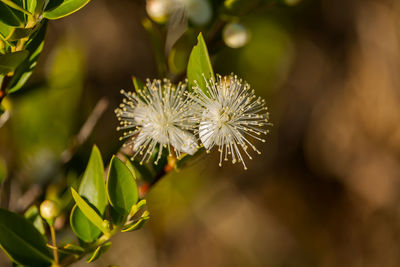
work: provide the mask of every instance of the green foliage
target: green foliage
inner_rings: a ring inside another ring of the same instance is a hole
[[[5,4],[1,2],[0,3],[0,21],[9,26],[18,27],[20,27],[24,25],[24,21],[22,19],[21,21],[21,16],[20,16],[15,12],[18,12],[14,10]]]
[[[193,48],[189,58],[187,69],[187,73],[189,90],[191,90],[194,85],[194,81],[196,81],[202,90],[206,93],[208,92],[206,85],[205,79],[210,80],[211,78],[215,80],[215,78],[211,63],[209,56],[207,47],[202,34],[200,33],[198,37],[198,41],[197,45]]]
[[[29,52],[27,51],[21,51],[17,52],[0,55],[0,75],[5,75],[11,72],[14,72],[21,63],[29,56]]]
[[[104,168],[102,158],[99,149],[94,145],[89,161],[79,188],[79,194],[83,197],[100,212],[101,216],[104,213],[107,203],[104,175]],[[72,229],[79,238],[88,243],[92,242],[101,234],[101,229],[89,218],[86,215],[79,207],[74,207],[71,213],[71,218],[70,220]],[[101,225],[103,220],[100,217]]]
[[[138,199],[138,189],[134,178],[132,173],[129,169],[121,160],[114,156],[111,161],[107,182],[107,195],[110,203],[113,208],[121,215],[126,216],[130,213],[132,206],[137,203]]]
[[[102,245],[97,247],[95,251],[89,257],[86,262],[89,263],[94,262],[96,260],[109,249],[112,243],[110,242],[108,242]]]
[[[94,208],[93,208],[72,188],[71,187],[71,192],[74,199],[78,208],[79,208],[86,217],[88,219],[99,229],[105,234],[108,234],[110,231],[107,225],[106,221],[104,221]]]
[[[24,215],[26,219],[28,219],[40,233],[44,236],[45,236],[45,229],[43,220],[40,216],[38,208],[34,205],[33,205],[26,211]]]
[[[77,11],[82,8],[91,1],[89,0],[54,0],[46,7],[48,7],[44,13],[44,17],[48,19],[58,19],[69,15]]]
[[[46,240],[42,235],[33,225],[29,220],[15,213],[0,208],[0,245],[5,252],[16,262],[23,265],[36,266],[49,266],[52,261],[52,257],[50,252],[46,245]]]

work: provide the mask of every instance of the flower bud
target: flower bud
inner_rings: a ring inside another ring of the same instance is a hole
[[[153,20],[158,23],[165,23],[171,10],[171,1],[165,0],[148,0],[146,4],[146,10],[149,17]]]
[[[228,47],[235,48],[239,48],[244,46],[249,40],[249,33],[245,26],[239,23],[229,23],[224,27],[223,34],[223,39],[225,43]]]
[[[210,20],[212,16],[212,9],[210,4],[208,0],[181,0],[187,9],[189,20],[196,25],[202,25],[207,24]]]
[[[42,202],[40,206],[40,213],[43,218],[49,221],[53,220],[59,215],[60,211],[58,204],[55,202],[50,200],[46,200]]]

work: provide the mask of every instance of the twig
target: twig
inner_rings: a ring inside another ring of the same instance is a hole
[[[73,139],[71,146],[62,152],[61,157],[61,162],[65,164],[71,159],[73,155],[76,151],[78,147],[84,143],[88,138],[92,132],[99,119],[107,108],[109,103],[106,98],[101,98],[97,103],[91,114],[89,116],[86,121],[81,128],[79,132]]]

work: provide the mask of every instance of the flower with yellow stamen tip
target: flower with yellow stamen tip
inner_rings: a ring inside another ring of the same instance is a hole
[[[189,98],[186,92],[186,83],[180,83],[176,86],[172,84],[169,80],[165,79],[163,81],[159,80],[147,81],[145,88],[137,91],[139,92],[126,92],[122,90],[121,93],[126,97],[121,105],[115,111],[117,117],[120,122],[120,126],[116,130],[126,130],[120,139],[129,139],[123,146],[130,145],[135,154],[131,158],[141,157],[140,163],[147,162],[157,147],[160,149],[154,163],[157,164],[162,155],[162,149],[167,148],[170,155],[174,151],[178,157],[183,153],[194,154],[198,148],[196,137],[191,132],[198,121],[195,117],[193,110],[193,100]]]
[[[200,105],[203,111],[197,116],[201,117],[199,125],[198,134],[201,141],[208,152],[216,145],[220,154],[219,166],[222,166],[222,160],[227,161],[229,155],[232,159],[232,163],[242,162],[244,169],[247,169],[242,153],[246,154],[249,159],[253,159],[249,153],[249,147],[254,151],[260,154],[262,153],[249,141],[253,139],[265,142],[261,135],[265,135],[269,132],[263,128],[272,124],[268,123],[269,114],[265,105],[265,100],[256,96],[254,90],[251,90],[248,84],[232,74],[233,75],[222,77],[217,74],[217,80],[210,79],[209,81],[205,79],[208,93],[206,93],[195,83],[192,99]]]

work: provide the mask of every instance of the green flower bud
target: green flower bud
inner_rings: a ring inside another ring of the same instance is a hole
[[[42,202],[40,206],[40,213],[43,218],[48,221],[52,221],[53,220],[59,215],[60,211],[59,205],[55,202],[50,200],[46,200]]]

